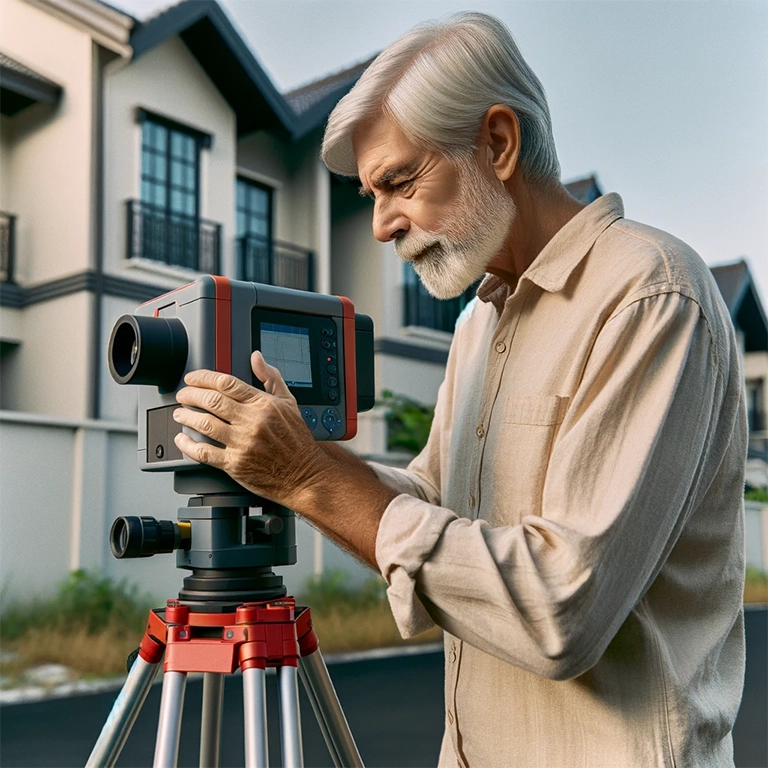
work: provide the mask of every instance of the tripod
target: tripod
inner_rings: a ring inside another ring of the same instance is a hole
[[[270,566],[296,563],[295,520],[292,512],[246,493],[208,493],[191,499],[188,506],[179,510],[179,523],[148,518],[119,518],[112,527],[110,545],[116,557],[147,557],[159,552],[177,551],[177,566],[191,570],[177,599],[168,600],[165,609],[150,610],[146,630],[127,677],[87,763],[87,768],[114,766],[165,656],[163,684],[153,767],[158,768],[176,766],[186,682],[189,672],[204,673],[200,767],[218,767],[224,676],[242,670],[246,768],[266,768],[268,761],[266,693],[266,668],[277,668],[283,765],[292,768],[303,766],[298,689],[300,677],[335,766],[362,766],[362,762],[320,652],[308,607],[298,607]],[[263,510],[261,515],[249,514],[254,506]]]

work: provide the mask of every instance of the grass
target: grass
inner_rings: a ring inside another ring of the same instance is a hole
[[[324,653],[358,650],[402,644],[436,641],[442,639],[442,632],[436,627],[408,641],[403,641],[392,616],[386,596],[384,580],[378,579],[372,580],[362,587],[355,589],[349,587],[343,572],[331,572],[320,579],[310,580],[300,595],[299,602],[312,607],[312,621]]]
[[[6,606],[0,618],[0,638],[4,652],[15,652],[0,661],[0,672],[12,685],[18,683],[26,670],[37,665],[53,663],[64,665],[78,677],[101,677],[119,675],[125,672],[125,660],[141,639],[151,601],[128,584],[82,571],[75,571],[59,588],[56,598]],[[318,580],[309,580],[297,601],[311,606],[313,621],[324,653],[329,653],[441,640],[442,634],[437,627],[409,641],[403,641],[392,617],[386,597],[384,582],[378,578],[359,588],[350,587],[343,573],[335,571]],[[744,603],[768,603],[768,574],[749,566],[746,575]]]
[[[124,673],[126,656],[138,645],[144,630],[150,599],[128,584],[83,571],[75,571],[58,587],[56,598],[39,599],[25,603],[14,603],[4,607],[0,621],[0,635],[3,651],[12,652],[10,660],[0,661],[0,672],[14,681],[29,667],[46,663],[62,664],[81,676],[104,676]]]
[[[153,602],[128,584],[83,571],[76,571],[59,587],[56,598],[14,604],[4,607],[0,621],[0,639],[3,651],[12,652],[0,661],[0,672],[12,686],[20,682],[25,671],[38,664],[63,664],[77,677],[102,677],[124,674],[127,655],[137,647],[145,628],[147,613]],[[308,582],[298,602],[312,606],[313,623],[325,653],[371,648],[402,643],[386,599],[383,581],[374,581],[360,588],[350,589],[342,572]],[[435,629],[420,636],[417,641],[438,640],[441,636],[440,630]]]

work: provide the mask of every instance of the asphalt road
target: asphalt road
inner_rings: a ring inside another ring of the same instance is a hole
[[[366,766],[427,766],[436,764],[442,730],[442,653],[428,654],[330,665],[330,673]],[[23,704],[7,705],[0,709],[0,764],[5,768],[36,766],[42,768],[62,768],[84,764],[116,695],[112,692]],[[747,612],[747,675],[741,710],[733,733],[737,768],[768,768],[768,610],[755,610]],[[121,755],[118,766],[151,766],[161,687],[154,686]],[[242,686],[238,676],[226,679],[221,767],[243,765]],[[202,683],[194,679],[187,686],[179,761],[179,766],[197,766]],[[307,766],[330,766],[330,759],[306,698],[301,699],[305,762]],[[268,678],[269,739],[274,763],[279,764],[278,712],[275,677]]]

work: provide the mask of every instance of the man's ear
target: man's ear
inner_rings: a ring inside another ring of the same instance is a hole
[[[519,121],[514,111],[506,106],[497,104],[489,108],[483,118],[478,138],[481,146],[485,144],[488,148],[488,161],[496,176],[503,182],[511,178],[518,162],[520,147],[520,132]]]

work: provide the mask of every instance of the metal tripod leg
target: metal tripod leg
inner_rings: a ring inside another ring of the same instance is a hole
[[[363,768],[363,764],[327,670],[323,657],[319,650],[299,659],[299,673],[332,759],[336,768]]]
[[[304,768],[299,705],[297,667],[286,665],[278,668],[281,735],[282,755],[284,768]]]
[[[187,672],[180,672],[168,671],[164,675],[157,735],[153,767],[158,768],[175,768],[177,762],[183,705],[187,676]]]
[[[244,725],[245,735],[245,768],[267,768],[268,755],[267,732],[266,699],[266,670],[252,667],[242,671],[243,681]]]
[[[115,764],[149,691],[159,669],[160,663],[150,663],[138,656],[135,661],[106,721],[99,737],[86,764],[86,768],[112,768]]]
[[[203,681],[202,724],[200,748],[200,758],[199,762],[200,768],[218,768],[219,764],[221,726],[224,684],[224,675],[215,673],[205,673]]]

